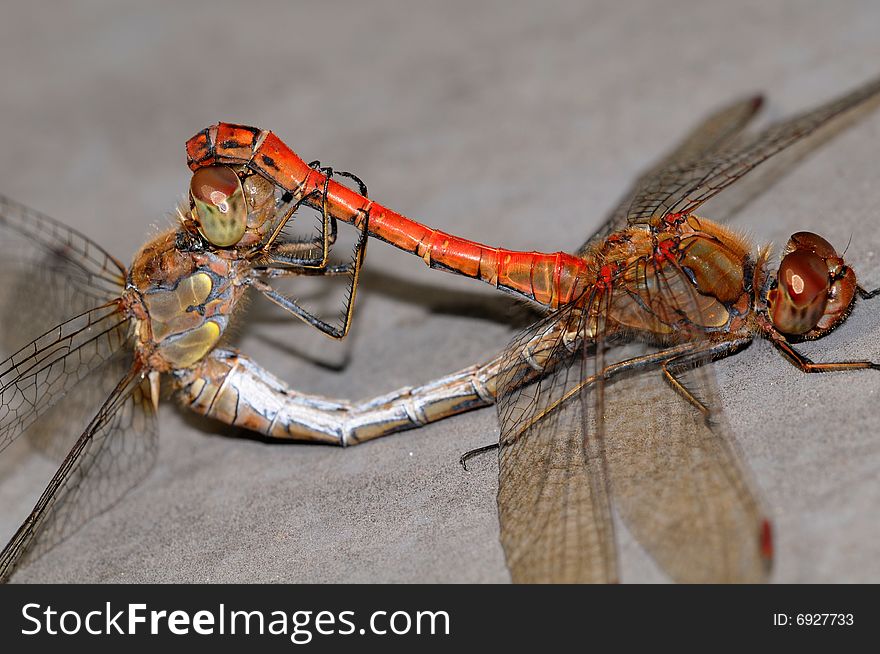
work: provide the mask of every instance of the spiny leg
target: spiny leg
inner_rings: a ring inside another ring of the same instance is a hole
[[[485,453],[499,448],[500,444],[498,443],[490,443],[490,444],[469,450],[462,454],[459,460],[460,464],[465,471],[468,471],[467,462],[471,459]]]
[[[864,360],[816,363],[796,350],[783,334],[778,331],[767,318],[759,320],[760,333],[783,355],[785,359],[804,373],[815,373],[875,369],[880,369],[880,363]],[[863,296],[874,296],[878,291],[867,292],[857,286],[859,294]]]
[[[710,415],[710,411],[708,407],[696,397],[678,377],[676,373],[687,366],[678,358],[663,362],[661,368],[665,379],[670,385],[679,395],[703,414],[704,419],[708,419]]]
[[[366,252],[368,236],[369,210],[364,215],[357,243],[355,247],[352,260],[348,265],[350,269],[350,281],[347,290],[347,295],[344,312],[344,319],[343,324],[340,330],[328,334],[334,338],[341,339],[348,333],[352,322],[354,305],[361,269]]]
[[[274,245],[266,259],[267,263],[274,265],[296,267],[300,269],[307,267],[316,268],[312,264],[319,261],[319,257],[313,256],[319,246],[315,238],[301,238]],[[335,234],[330,240],[331,246],[335,241]]]
[[[880,288],[875,289],[871,291],[868,291],[862,287],[857,285],[856,290],[858,294],[861,298],[866,300],[874,297],[880,294]]]
[[[274,244],[291,218],[300,207],[321,195],[317,190],[303,195],[293,202],[260,250],[261,255],[271,260],[276,252],[288,250],[293,254],[303,251],[311,251],[317,243],[312,239],[291,241],[281,245]],[[325,230],[322,231],[322,240],[330,239],[330,243],[325,246],[326,250],[335,240],[336,235],[335,220],[329,217],[333,226],[328,237]],[[296,194],[285,192],[281,199],[282,203],[288,203],[292,201]],[[315,258],[291,258],[291,263],[311,262]],[[328,222],[328,217],[324,215],[324,222]]]
[[[681,353],[667,359],[660,366],[666,381],[680,396],[700,412],[706,421],[711,421],[711,409],[690,390],[680,378],[681,373],[709,362],[710,360],[725,357],[739,350],[748,342],[740,338],[733,338],[723,341],[695,346],[692,351]]]
[[[873,369],[880,370],[880,363],[863,360],[855,361],[832,362],[816,363],[797,351],[783,337],[779,336],[770,339],[773,344],[783,355],[787,360],[804,373],[816,373]]]
[[[254,269],[255,275],[248,280],[250,284],[277,305],[322,332],[335,339],[342,339],[347,335],[352,321],[354,304],[361,268],[366,251],[369,216],[367,212],[362,220],[358,241],[354,249],[352,261],[346,264],[329,266],[325,265],[319,268],[308,266],[287,266],[283,268],[273,268],[265,265]],[[262,277],[276,277],[298,275],[325,276],[337,276],[346,274],[350,276],[350,281],[347,289],[342,324],[338,326],[331,325],[303,307],[296,301],[276,291]]]
[[[311,261],[304,261],[299,264],[304,268],[310,268],[321,269],[325,268],[328,262],[330,247],[335,241],[337,237],[338,229],[335,217],[330,215],[328,204],[328,189],[330,180],[333,175],[333,170],[329,167],[321,167],[319,162],[315,161],[310,164],[324,174],[324,182],[322,190],[320,194],[322,210],[321,212],[322,216],[320,232],[321,254],[319,259]]]
[[[799,352],[780,335],[774,332],[769,339],[789,362],[803,372],[808,373],[816,373],[872,369],[880,369],[880,363],[863,360],[838,362],[815,363]],[[860,298],[867,300],[880,294],[880,288],[869,291],[858,285],[856,290]]]
[[[328,181],[335,175],[350,178],[356,183],[361,193],[366,197],[367,189],[363,181],[353,174],[343,171],[334,171],[329,167],[322,167],[317,160],[308,165],[324,174],[325,179],[322,191],[318,193],[322,201],[321,257],[297,256],[313,252],[316,242],[312,240],[287,242],[274,247],[267,258],[266,265],[254,267],[255,277],[250,279],[249,283],[277,305],[331,337],[341,339],[347,334],[351,324],[355,297],[361,268],[366,249],[368,221],[369,216],[365,214],[360,226],[360,232],[351,262],[344,264],[328,264],[330,246],[337,240],[337,221],[330,213],[328,205]],[[264,279],[295,276],[330,276],[351,275],[351,280],[347,290],[342,326],[334,326],[315,315],[296,301],[275,290]],[[308,199],[314,197],[314,193],[305,195],[296,202],[293,208],[275,230],[264,249],[270,247],[293,212]]]
[[[269,259],[272,263],[321,270],[328,266],[330,247],[336,242],[338,235],[337,219],[329,212],[328,199],[328,191],[330,180],[334,177],[345,177],[353,180],[364,197],[368,197],[366,184],[357,176],[346,171],[335,171],[330,167],[323,167],[318,160],[309,163],[310,167],[322,173],[324,180],[322,190],[306,194],[298,200],[283,221],[281,221],[264,248],[265,252],[272,245],[291,216],[303,203],[321,197],[321,224],[317,238],[286,242],[272,249]],[[313,254],[316,247],[321,248],[317,256]]]

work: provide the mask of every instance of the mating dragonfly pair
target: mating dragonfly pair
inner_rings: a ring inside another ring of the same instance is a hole
[[[813,363],[792,344],[823,336],[845,319],[856,297],[870,297],[832,245],[815,234],[800,232],[789,241],[776,274],[769,267],[769,248],[755,249],[739,235],[693,213],[699,206],[764,161],[855,107],[880,96],[880,79],[826,104],[747,136],[742,131],[761,105],[760,97],[734,102],[703,121],[669,156],[642,175],[598,232],[574,254],[522,252],[491,248],[428,228],[370,200],[357,177],[304,162],[271,132],[220,122],[186,142],[191,178],[189,205],[179,209],[179,225],[146,243],[128,269],[100,246],[69,227],[3,198],[0,207],[5,267],[16,276],[1,294],[5,331],[18,335],[15,306],[43,297],[46,324],[60,311],[66,318],[0,363],[0,450],[25,433],[62,463],[32,511],[0,555],[1,579],[61,541],[139,482],[152,467],[157,447],[155,414],[163,377],[182,405],[200,414],[274,438],[353,445],[496,402],[500,421],[498,501],[501,537],[514,581],[613,581],[618,578],[611,501],[630,530],[666,572],[679,581],[756,581],[766,579],[772,558],[771,525],[730,439],[708,362],[745,348],[756,335],[767,339],[804,372],[878,369],[871,361]],[[545,308],[545,314],[493,359],[418,387],[410,387],[357,404],[298,393],[240,352],[222,347],[224,334],[248,287],[332,337],[342,338],[349,329],[357,284],[369,235],[417,255],[430,266],[482,280]],[[339,325],[324,320],[272,286],[272,280],[301,275],[348,275],[349,294]],[[290,239],[284,228],[302,205],[316,209],[321,215],[319,238]],[[329,263],[339,221],[354,224],[360,234],[348,264]]]

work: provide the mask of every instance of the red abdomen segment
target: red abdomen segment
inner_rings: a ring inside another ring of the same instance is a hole
[[[338,220],[360,226],[369,211],[368,234],[422,258],[428,266],[479,279],[492,285],[524,296],[542,305],[555,308],[572,300],[579,289],[587,265],[583,259],[561,252],[554,253],[522,252],[490,247],[429,228],[370,200],[352,189],[330,179],[328,187],[328,204],[331,215]],[[298,195],[324,191],[325,175],[311,167],[271,132],[245,126],[220,123],[198,133],[187,142],[188,165],[193,170],[216,164],[245,165],[272,181],[285,190]],[[321,202],[316,199],[311,205],[320,210]]]

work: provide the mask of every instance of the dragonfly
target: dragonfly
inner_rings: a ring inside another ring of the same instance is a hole
[[[550,272],[551,263],[572,261],[569,254],[505,253],[506,262],[532,263],[528,292],[521,269],[508,265],[500,289],[519,287],[552,311],[512,346],[493,359],[415,388],[407,387],[358,404],[296,392],[239,351],[222,346],[222,336],[244,293],[251,287],[288,312],[336,339],[347,333],[368,234],[396,242],[382,222],[394,213],[369,203],[363,182],[345,172],[358,191],[335,182],[333,172],[316,162],[294,166],[302,183],[279,182],[278,172],[299,159],[271,133],[223,123],[199,134],[187,144],[192,176],[189,206],[178,209],[178,225],[145,244],[128,269],[91,239],[57,221],[5,198],[0,198],[0,229],[5,252],[4,269],[14,271],[0,298],[5,307],[20,307],[38,297],[47,330],[0,364],[0,450],[27,433],[38,447],[62,463],[35,507],[0,555],[0,578],[7,579],[17,567],[35,559],[112,504],[149,472],[156,453],[155,415],[161,378],[167,380],[181,403],[192,411],[275,438],[352,445],[497,402],[502,420],[502,462],[516,443],[527,444],[556,424],[564,437],[541,460],[502,466],[502,533],[514,580],[580,579],[571,566],[547,566],[565,539],[548,548],[511,522],[511,511],[539,487],[553,488],[541,470],[575,470],[599,491],[587,500],[595,507],[606,484],[599,475],[587,476],[584,462],[574,457],[562,468],[562,452],[577,453],[571,433],[581,433],[589,422],[571,418],[571,404],[569,386],[602,398],[606,379],[664,363],[663,357],[638,357],[598,366],[599,356],[585,357],[587,342],[608,343],[613,332],[605,326],[592,335],[563,327],[593,306],[578,302],[593,246],[583,248],[578,257],[582,279],[562,294],[563,277]],[[299,275],[348,275],[349,293],[339,326],[327,323],[272,287],[272,280]],[[740,109],[721,112],[697,130],[673,158],[684,162],[684,153],[708,152],[735,132],[747,118]],[[302,205],[318,208],[321,218],[318,239],[295,240],[285,237],[285,225]],[[329,252],[336,239],[336,219],[359,224],[359,238],[348,264],[329,264]],[[546,494],[535,508],[544,524],[571,524],[568,535],[583,535],[584,515],[569,511],[567,522],[554,519],[553,494]],[[610,580],[614,565],[608,516],[597,513],[589,519],[604,534],[603,569]],[[5,311],[4,326],[12,335],[33,327],[32,322],[16,325],[19,312]],[[816,121],[823,122],[873,95],[864,91]],[[560,381],[578,352],[582,361],[576,384]],[[540,554],[541,565],[510,554],[515,543]],[[451,259],[411,247],[434,267],[445,267]],[[475,243],[437,240],[447,254],[449,242],[467,251]],[[734,480],[742,478],[734,463],[723,469]],[[607,234],[617,233],[618,217],[605,225]],[[711,388],[711,379],[701,375],[704,390]],[[677,364],[686,363],[684,341]],[[705,362],[692,350],[690,363]],[[660,340],[675,341],[675,331]],[[52,326],[60,312],[67,318]]]
[[[490,362],[412,392],[410,404],[389,412],[389,424],[406,429],[495,400],[500,423],[499,463],[498,507],[502,544],[514,582],[613,582],[619,578],[611,503],[634,536],[668,575],[677,581],[766,581],[773,559],[772,524],[731,437],[707,363],[742,350],[757,337],[765,338],[790,362],[805,373],[880,369],[880,364],[868,360],[815,362],[799,352],[796,343],[821,338],[845,321],[857,298],[869,299],[878,293],[859,286],[854,270],[825,238],[810,232],[792,234],[776,270],[770,268],[770,246],[758,248],[728,228],[694,213],[700,206],[765,161],[880,94],[880,78],[824,104],[750,134],[744,130],[763,104],[760,96],[738,100],[707,118],[671,153],[641,176],[600,228],[575,254],[514,251],[485,245],[430,228],[359,194],[353,187],[331,183],[318,167],[308,165],[271,131],[221,122],[196,134],[186,143],[190,167],[195,171],[221,166],[244,166],[298,197],[324,189],[321,201],[334,219],[356,225],[370,235],[420,257],[429,267],[481,280],[541,307],[547,313]]]

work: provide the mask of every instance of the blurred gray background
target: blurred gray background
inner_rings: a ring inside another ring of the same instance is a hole
[[[378,201],[445,231],[508,248],[572,251],[598,225],[639,170],[662,153],[711,109],[747,92],[768,92],[767,116],[775,118],[815,105],[880,73],[880,4],[873,2],[468,2],[273,3],[85,2],[6,5],[0,29],[0,192],[58,218],[100,241],[125,262],[161,226],[188,187],[183,144],[192,133],[221,119],[272,129],[302,156],[358,173]],[[498,536],[495,456],[482,457],[467,474],[458,465],[459,454],[497,439],[496,416],[491,408],[355,448],[273,445],[242,438],[208,421],[190,419],[168,402],[161,408],[161,451],[155,472],[117,505],[17,576],[20,581],[222,581],[492,582],[508,580]],[[879,373],[804,377],[763,343],[715,365],[731,427],[772,513],[778,542],[774,581],[880,582]],[[351,337],[338,344],[266,309],[241,331],[241,348],[299,390],[355,400],[427,380],[486,358],[509,341],[513,301],[473,282],[426,269],[418,260],[378,242],[371,244]],[[842,248],[867,287],[880,286],[880,113],[874,113],[823,146],[746,203],[722,196],[701,213],[726,218],[760,242],[783,244],[792,231],[811,228]],[[17,455],[1,469],[2,540],[15,529],[49,478],[53,467],[37,457]],[[803,350],[824,360],[880,356],[878,304],[861,303],[843,329]],[[664,576],[621,528],[623,581],[656,581]]]

